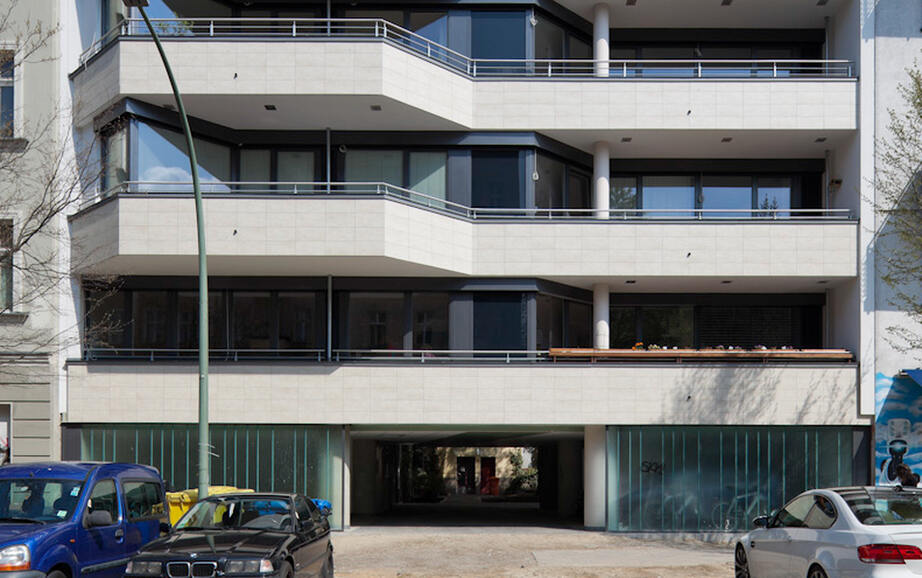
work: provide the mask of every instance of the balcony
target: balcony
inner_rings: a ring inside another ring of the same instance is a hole
[[[210,372],[210,418],[213,423],[236,423],[423,424],[705,424],[792,425],[792,419],[803,425],[867,425],[867,420],[857,417],[857,368],[852,363],[783,364],[620,363],[616,364],[434,364],[305,364],[278,362],[270,366],[253,361],[236,363],[213,363]],[[67,421],[75,423],[192,423],[197,419],[195,362],[163,364],[70,361],[67,365]],[[259,375],[258,396],[253,385],[253,375]]]
[[[684,130],[722,130],[853,131],[856,127],[856,82],[852,63],[841,60],[628,60],[601,62],[589,60],[490,60],[469,58],[384,20],[334,19],[187,19],[156,22],[165,34],[165,45],[191,115],[239,130],[281,125],[291,129],[315,129],[326,125],[337,130],[529,130],[553,131]],[[80,69],[74,72],[78,123],[85,123],[120,98],[133,97],[158,105],[170,104],[172,96],[152,42],[136,20],[127,20],[87,51]],[[278,111],[273,117],[262,108],[270,96]],[[379,105],[386,114],[374,113],[369,105]]]
[[[278,275],[397,276],[528,276],[584,285],[595,280],[645,279],[667,291],[674,279],[682,279],[684,290],[706,290],[718,280],[732,280],[734,291],[814,291],[817,281],[832,283],[857,277],[857,224],[848,210],[826,209],[693,210],[689,211],[622,209],[602,213],[591,209],[474,209],[386,183],[225,183],[204,185],[206,232],[211,275]],[[80,273],[152,275],[191,275],[197,270],[197,249],[191,186],[183,183],[125,183],[71,217],[74,267]]]

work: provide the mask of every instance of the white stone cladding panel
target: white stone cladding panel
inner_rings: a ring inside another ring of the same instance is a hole
[[[306,97],[332,95],[388,98],[443,121],[447,125],[476,130],[595,130],[649,129],[668,130],[856,130],[857,83],[852,79],[818,80],[728,80],[696,79],[685,81],[569,79],[549,80],[534,78],[523,80],[473,79],[393,46],[378,41],[278,42],[211,41],[167,41],[164,46],[184,95],[191,101],[197,96],[270,95]],[[124,40],[107,49],[75,77],[76,124],[84,124],[120,97],[171,96],[171,91],[153,43],[141,40]]]
[[[867,425],[867,420],[857,416],[857,369],[848,365],[667,365],[422,366],[387,366],[275,364],[249,365],[243,363],[213,365],[210,370],[210,418],[213,423],[410,424],[562,424]],[[73,363],[68,365],[68,421],[76,423],[189,423],[197,421],[197,373],[195,365]]]
[[[213,257],[305,258],[322,257],[386,257],[420,267],[433,268],[460,276],[813,276],[856,278],[858,226],[855,222],[689,223],[605,222],[471,222],[391,200],[311,197],[299,198],[209,198],[204,202],[208,256]],[[75,260],[88,270],[114,256],[126,260],[160,257],[195,257],[197,250],[193,201],[189,198],[124,197],[106,203],[77,217],[74,222]]]

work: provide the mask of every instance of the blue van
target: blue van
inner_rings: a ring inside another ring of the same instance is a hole
[[[49,462],[45,463],[11,464],[0,467],[0,578],[77,578],[122,576],[128,560],[145,544],[159,537],[164,525],[164,484],[156,468],[141,465],[112,463]]]

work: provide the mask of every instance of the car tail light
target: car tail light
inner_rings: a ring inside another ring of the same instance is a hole
[[[916,546],[906,545],[884,544],[871,544],[858,547],[858,556],[861,561],[866,563],[889,564],[904,564],[906,560],[922,560],[922,550]]]

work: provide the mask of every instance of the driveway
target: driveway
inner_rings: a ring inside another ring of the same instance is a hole
[[[591,532],[578,529],[538,527],[380,526],[363,526],[334,534],[336,575],[346,577],[505,576],[554,577],[636,577],[681,576],[691,578],[729,577],[733,575],[731,547],[701,543],[629,538],[605,532]]]

